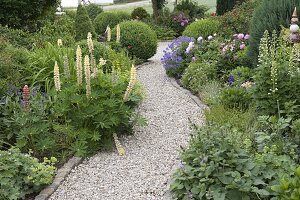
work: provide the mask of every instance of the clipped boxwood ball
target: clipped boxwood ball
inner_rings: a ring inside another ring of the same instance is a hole
[[[208,18],[209,19],[205,19],[197,21],[196,21],[187,26],[182,35],[185,36],[197,38],[200,36],[206,38],[210,35],[212,35],[215,33],[217,33],[220,28],[221,24],[220,22],[214,19]]]
[[[142,22],[138,21],[125,21],[121,23],[120,22],[120,27],[121,37],[120,42],[122,47],[126,48],[131,56],[139,58],[139,59],[146,60],[150,58],[156,53],[157,45],[157,37],[155,31],[151,29],[148,25]],[[112,39],[116,39],[116,29],[113,29],[112,34]]]

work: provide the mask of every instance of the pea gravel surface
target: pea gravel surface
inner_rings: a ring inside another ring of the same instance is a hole
[[[119,156],[116,151],[112,152],[100,152],[92,157],[85,160],[80,165],[73,169],[69,175],[50,198],[52,200],[162,200],[171,200],[172,198],[168,190],[172,173],[179,167],[180,161],[179,156],[180,148],[187,146],[192,130],[192,125],[195,124],[199,125],[203,124],[203,115],[204,105],[198,104],[183,90],[175,86],[173,81],[165,75],[165,71],[160,60],[163,54],[163,50],[167,47],[168,42],[160,42],[155,56],[151,58],[149,63],[141,65],[138,70],[138,78],[144,87],[146,95],[143,101],[135,111],[142,115],[147,121],[147,125],[143,127],[136,127],[134,131],[134,135],[121,137],[120,140],[126,151],[126,156]]]

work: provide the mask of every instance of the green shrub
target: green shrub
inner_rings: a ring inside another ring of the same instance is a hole
[[[200,19],[204,17],[206,11],[208,11],[208,8],[206,6],[202,5],[198,5],[197,2],[196,2],[192,0],[182,0],[175,6],[174,11],[177,11],[182,12],[188,15],[191,20],[194,20],[196,18]]]
[[[20,151],[16,149],[11,149],[7,151],[0,151],[0,189],[0,199],[24,199],[25,195],[40,191],[44,186],[51,183],[55,174],[56,169],[53,165],[56,161],[55,157],[50,159],[50,160],[45,158],[43,162],[40,162],[35,158],[30,155],[20,153]]]
[[[130,56],[140,58],[138,59],[146,60],[153,56],[156,52],[157,46],[157,37],[154,31],[146,24],[142,22],[136,21],[126,21],[121,23],[120,24],[121,34],[121,38],[120,42],[122,46],[128,50]],[[116,34],[116,30],[115,29],[111,32],[113,32],[112,37],[115,38]]]
[[[227,12],[233,9],[235,5],[244,1],[246,0],[217,0],[217,4],[216,11],[217,15],[222,15]]]
[[[95,30],[89,17],[87,11],[85,7],[81,5],[80,4],[77,8],[77,11],[75,21],[75,35],[76,33],[75,39],[76,41],[84,39],[88,38],[87,37],[88,32],[91,32],[94,36]]]
[[[220,102],[227,108],[234,108],[242,110],[247,110],[250,105],[252,101],[251,94],[246,88],[238,87],[226,87],[222,92],[220,98]]]
[[[217,81],[212,81],[208,82],[201,87],[201,89],[198,94],[200,98],[203,103],[209,106],[214,105],[220,104],[219,103],[219,97],[221,93],[222,89],[221,84]]]
[[[216,73],[216,69],[214,64],[213,63],[205,62],[194,62],[196,63],[191,63],[187,69],[185,71],[181,80],[183,85],[187,88],[196,93],[200,91],[204,84],[208,83],[207,82],[215,79],[217,74]]]
[[[0,32],[1,38],[7,39],[9,43],[16,47],[24,47],[28,49],[31,49],[34,45],[34,39],[30,33],[26,32],[21,30],[8,28],[0,25]]]
[[[246,67],[238,67],[233,70],[231,70],[228,74],[233,76],[235,80],[235,85],[241,86],[239,85],[241,85],[247,81],[251,81],[252,80],[254,75],[254,71],[250,68]]]
[[[131,18],[134,19],[142,20],[150,17],[150,14],[142,7],[138,7],[134,9],[131,14]]]
[[[93,21],[97,16],[98,15],[103,12],[103,10],[101,6],[93,3],[91,3],[87,5],[86,8],[87,11],[90,19]]]
[[[182,34],[183,36],[187,36],[197,38],[200,36],[204,37],[202,38],[207,38],[208,36],[218,32],[221,24],[220,23],[220,22],[214,19],[205,19],[197,21],[196,21],[186,27],[186,28]]]
[[[271,40],[267,31],[266,31],[261,41],[260,47],[259,63],[254,77],[255,85],[254,97],[258,110],[265,115],[276,115],[280,109],[284,111],[285,103],[292,101],[294,101],[293,105],[300,105],[300,83],[299,81],[300,73],[297,69],[299,65],[298,61],[300,49],[298,45],[290,45],[284,41],[281,36],[278,41],[275,31],[272,35],[272,39]],[[299,118],[299,114],[297,114],[297,118]]]
[[[107,26],[111,26],[109,27],[112,28],[116,26],[119,23],[125,20],[129,20],[130,19],[130,15],[124,12],[102,12],[95,18],[94,23],[95,29],[97,33],[97,34],[102,35],[105,33]]]
[[[158,40],[173,40],[176,36],[176,32],[171,28],[166,26],[155,24],[157,23],[148,23],[150,22],[146,23],[153,29],[151,30],[154,30],[157,36]]]
[[[287,27],[289,26],[294,7],[297,6],[298,11],[300,8],[300,0],[293,0],[289,1],[283,0],[263,0],[260,4],[255,10],[251,23],[250,28],[250,34],[251,36],[249,49],[248,53],[253,63],[257,64],[257,59],[259,52],[259,46],[260,40],[264,33],[266,29],[271,33],[274,29],[278,33],[280,32],[281,26]]]

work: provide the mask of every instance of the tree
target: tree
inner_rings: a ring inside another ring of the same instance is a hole
[[[94,36],[95,31],[91,21],[89,17],[86,9],[85,6],[81,5],[78,5],[77,10],[75,21],[75,32],[76,34],[75,39],[78,41],[84,39],[88,38],[87,37],[88,32],[91,32]]]
[[[158,17],[160,12],[164,6],[166,2],[165,0],[152,0],[153,15],[155,19],[156,18]]]
[[[0,25],[7,26],[13,28],[20,28],[30,30],[37,27],[37,21],[45,17],[50,13],[54,15],[56,7],[58,6],[59,0],[1,0],[0,13]]]

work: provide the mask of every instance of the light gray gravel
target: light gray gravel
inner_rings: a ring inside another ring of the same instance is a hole
[[[138,69],[138,76],[146,91],[146,97],[137,110],[141,115],[147,119],[148,125],[144,127],[136,127],[134,136],[128,136],[120,138],[122,144],[126,151],[126,156],[119,156],[116,152],[101,152],[86,160],[72,171],[64,182],[50,198],[52,200],[141,200],[170,200],[171,196],[168,191],[171,175],[178,166],[180,162],[178,155],[181,146],[185,147],[188,144],[189,136],[191,132],[191,122],[200,125],[203,123],[203,113],[204,106],[198,106],[184,91],[177,88],[172,85],[163,68],[160,62],[162,55],[162,51],[168,44],[160,42],[157,53],[152,59],[150,63],[145,64]]]

